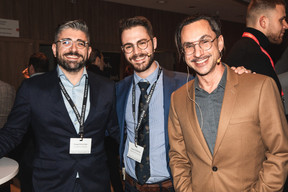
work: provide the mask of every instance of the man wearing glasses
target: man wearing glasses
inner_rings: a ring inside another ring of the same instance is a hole
[[[205,16],[189,17],[182,22],[176,32],[175,38],[179,54],[184,57],[185,63],[196,71],[196,77],[171,95],[171,104],[169,116],[168,129],[170,145],[169,157],[175,190],[181,192],[225,191],[230,192],[247,191],[269,192],[282,191],[287,174],[288,166],[288,129],[283,107],[276,83],[271,77],[255,74],[249,74],[237,75],[225,64],[221,62],[221,53],[224,47],[224,41],[219,25],[213,18]]]
[[[154,60],[154,53],[157,46],[157,40],[154,36],[152,27],[150,21],[144,17],[139,16],[126,19],[120,21],[120,26],[119,31],[122,45],[121,47],[126,59],[134,67],[134,74],[119,82],[116,86],[117,108],[117,112],[120,131],[120,160],[125,168],[124,174],[125,176],[125,191],[135,192],[142,191],[155,191],[159,192],[164,191],[174,191],[171,179],[168,154],[169,150],[168,129],[168,116],[170,104],[170,94],[188,81],[186,74],[163,69],[158,62]],[[239,67],[236,71],[242,73],[246,70]],[[204,42],[200,45],[206,47]],[[144,102],[141,101],[144,97]]]
[[[125,165],[125,191],[137,192],[138,191],[174,191],[169,172],[168,157],[169,145],[167,127],[170,98],[171,93],[186,82],[186,75],[178,72],[174,72],[163,69],[158,62],[154,60],[154,53],[157,46],[157,40],[154,36],[152,27],[150,21],[143,17],[139,16],[120,21],[120,35],[122,44],[121,48],[127,60],[134,68],[134,74],[119,82],[116,86],[117,108],[117,112],[121,135],[120,148],[120,161]],[[151,98],[147,107],[143,114],[142,123],[138,124],[142,110],[137,107],[144,104],[139,103],[141,93],[139,85],[147,82],[146,98]],[[147,143],[141,143],[142,137],[146,138]],[[146,133],[141,132],[146,128]]]
[[[106,162],[106,157],[104,149],[104,139],[106,130],[113,137],[118,140],[118,128],[117,117],[115,107],[115,94],[114,83],[99,76],[86,71],[85,65],[91,51],[89,44],[90,40],[88,29],[84,21],[76,20],[67,22],[59,26],[55,34],[55,39],[52,48],[54,55],[57,60],[57,67],[54,71],[25,80],[19,89],[16,98],[14,106],[3,129],[0,130],[0,157],[2,157],[19,143],[27,128],[30,123],[35,136],[35,152],[33,164],[33,191],[38,192],[95,192],[105,192],[110,191],[109,171]]]

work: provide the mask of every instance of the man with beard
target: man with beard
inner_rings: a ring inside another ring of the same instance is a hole
[[[53,52],[58,64],[56,69],[43,75],[34,77],[24,81],[18,91],[14,106],[3,129],[0,132],[0,157],[2,157],[19,143],[30,123],[35,136],[35,152],[33,164],[33,190],[37,192],[61,192],[65,191],[82,192],[91,192],[98,191],[105,192],[110,191],[109,172],[106,162],[106,157],[104,149],[105,131],[118,140],[118,133],[117,117],[115,107],[115,96],[114,83],[97,75],[87,72],[85,68],[85,64],[91,51],[89,34],[87,25],[82,20],[76,20],[67,22],[59,26],[55,34],[55,40],[52,46]]]
[[[121,47],[126,59],[133,67],[135,71],[133,75],[127,77],[116,85],[117,111],[120,130],[120,164],[124,163],[125,167],[125,191],[148,191],[152,188],[156,191],[174,191],[169,172],[168,157],[169,146],[167,129],[168,115],[170,103],[170,97],[171,93],[186,82],[187,75],[178,72],[174,72],[163,69],[158,62],[154,60],[154,52],[157,47],[157,40],[154,36],[152,27],[150,21],[143,17],[139,16],[120,21],[120,26],[119,31],[122,45]],[[140,94],[139,82],[149,82],[150,86],[147,90],[148,96],[150,95],[151,99],[149,105],[148,111],[149,115],[149,126],[150,144],[141,145],[138,140],[139,147],[135,145],[135,131],[138,121],[138,109]],[[132,158],[141,146],[144,147],[144,153],[149,152],[150,159],[148,170],[150,176],[143,179],[136,176],[135,166],[142,165],[135,160],[138,158]]]
[[[254,72],[272,77],[275,81],[278,87],[280,94],[282,94],[282,90],[280,82],[275,71],[274,63],[268,51],[269,43],[278,44],[282,42],[284,33],[288,26],[286,19],[285,3],[284,0],[251,0],[249,5],[247,9],[246,22],[247,27],[244,32],[241,39],[233,46],[226,59],[227,64],[231,66],[239,66],[243,65]]]
[[[168,129],[170,146],[169,155],[175,190],[179,192],[209,192],[213,191],[226,192],[269,192],[282,191],[287,174],[288,166],[288,128],[281,99],[276,85],[272,78],[258,74],[249,74],[237,75],[225,64],[221,62],[221,53],[224,48],[224,39],[221,33],[220,25],[212,18],[207,16],[187,17],[177,28],[175,38],[179,54],[183,57],[187,65],[196,72],[196,77],[173,93],[171,97],[171,105],[169,115]]]
[[[157,40],[154,36],[152,26],[149,20],[141,16],[120,20],[119,33],[122,45],[121,47],[126,59],[134,67],[134,74],[125,78],[116,85],[117,111],[118,119],[120,130],[120,147],[119,151],[120,157],[120,165],[125,167],[123,173],[125,176],[125,191],[137,192],[140,191],[174,191],[173,185],[171,179],[168,154],[169,150],[168,131],[168,116],[170,104],[170,95],[178,88],[188,81],[187,74],[167,70],[162,68],[158,62],[154,60],[154,53],[157,46]],[[141,96],[140,84],[148,85],[146,92],[143,97],[147,99],[146,104],[138,101]],[[239,74],[247,71],[241,67],[235,70]],[[138,112],[138,106],[140,106],[140,110]],[[141,132],[145,129],[145,133]]]

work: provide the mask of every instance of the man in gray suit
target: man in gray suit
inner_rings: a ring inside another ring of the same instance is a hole
[[[14,87],[9,84],[4,82],[0,80],[0,127],[1,129],[7,120],[8,115],[11,110],[12,107],[14,102],[16,92]]]

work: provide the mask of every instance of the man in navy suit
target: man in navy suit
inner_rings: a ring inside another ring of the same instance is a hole
[[[127,60],[134,68],[134,74],[125,78],[116,85],[117,111],[120,130],[120,162],[124,164],[126,172],[125,177],[125,191],[151,191],[149,190],[160,191],[165,190],[174,191],[170,175],[170,170],[168,164],[168,157],[169,145],[167,127],[171,93],[185,83],[187,75],[177,72],[169,71],[161,68],[160,64],[154,60],[154,52],[157,47],[157,40],[154,36],[151,24],[145,17],[135,17],[120,21],[120,34],[122,46],[122,50]],[[156,82],[149,106],[149,123],[150,145],[149,149],[150,155],[150,176],[144,184],[140,184],[137,179],[135,172],[135,159],[126,156],[133,151],[135,136],[135,126],[138,122],[138,107],[138,103],[140,95],[140,90],[137,84],[140,81],[149,81],[150,85],[148,89],[148,93]],[[133,102],[133,93],[136,97]],[[133,115],[133,110],[136,113]]]
[[[89,33],[85,22],[78,20],[67,22],[59,26],[55,34],[55,41],[52,46],[53,52],[58,64],[56,70],[24,81],[18,91],[13,108],[4,127],[0,132],[0,157],[2,157],[20,142],[30,122],[34,133],[36,149],[33,164],[33,185],[34,191],[49,192],[61,192],[65,191],[74,192],[105,192],[110,191],[109,172],[106,162],[106,157],[104,149],[104,139],[106,130],[114,138],[118,139],[118,127],[116,111],[114,83],[99,76],[86,71],[85,64],[91,52]]]

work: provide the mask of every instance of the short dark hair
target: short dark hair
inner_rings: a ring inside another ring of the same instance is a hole
[[[28,67],[32,65],[36,73],[43,72],[47,72],[49,69],[49,61],[45,54],[41,52],[39,52],[32,54],[30,57]]]
[[[175,37],[175,42],[179,56],[179,59],[181,59],[182,55],[182,50],[183,48],[181,42],[181,34],[183,27],[190,24],[200,20],[206,20],[209,24],[213,32],[214,31],[216,35],[216,37],[219,37],[221,34],[221,26],[219,20],[213,17],[205,15],[196,15],[194,16],[190,16],[183,20],[180,24],[176,30]]]
[[[75,20],[73,21],[68,21],[58,26],[56,30],[54,38],[54,42],[56,42],[58,39],[58,35],[65,29],[69,29],[69,28],[82,31],[83,32],[84,32],[87,38],[88,43],[90,44],[90,36],[88,27],[85,22],[86,21],[80,20]]]
[[[102,52],[101,54],[100,50],[96,49],[93,49],[91,52],[90,56],[88,60],[88,64],[87,65],[94,63],[97,57],[101,58],[102,56]]]
[[[153,30],[151,23],[146,17],[140,16],[135,16],[135,17],[123,19],[120,20],[119,25],[119,32],[120,42],[122,45],[121,36],[123,32],[123,31],[129,29],[133,27],[142,26],[146,29],[148,34],[151,39],[154,37]]]
[[[255,16],[258,12],[264,12],[268,10],[275,9],[276,7],[276,5],[281,5],[286,6],[286,4],[284,0],[251,0],[248,6],[247,11],[246,18],[246,22],[252,22],[256,19]]]

